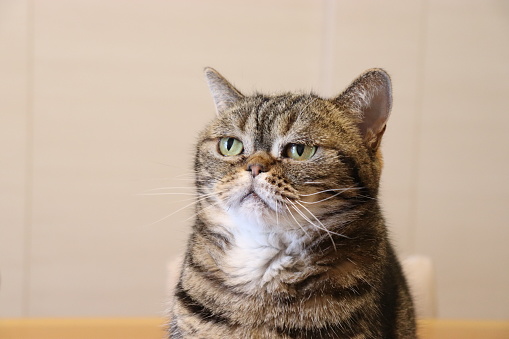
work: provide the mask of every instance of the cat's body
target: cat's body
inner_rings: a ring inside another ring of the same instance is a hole
[[[169,333],[171,338],[415,338],[415,323],[412,302],[398,261],[390,244],[377,199],[381,165],[379,145],[391,107],[390,80],[383,70],[371,70],[366,72],[338,97],[328,100],[312,95],[285,94],[274,96],[256,95],[248,97],[242,95],[214,70],[207,68],[206,73],[219,116],[200,134],[195,163],[198,198],[196,219],[172,306]]]

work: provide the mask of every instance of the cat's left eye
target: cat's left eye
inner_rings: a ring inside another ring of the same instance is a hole
[[[316,146],[310,146],[302,144],[289,144],[286,148],[284,152],[285,153],[284,155],[292,159],[301,161],[310,159],[316,152],[317,148]]]
[[[225,137],[220,139],[219,144],[219,150],[222,155],[227,156],[235,156],[241,154],[243,150],[243,143],[239,140],[235,138],[231,137]]]

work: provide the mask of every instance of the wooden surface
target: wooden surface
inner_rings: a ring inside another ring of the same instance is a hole
[[[91,318],[89,319],[0,319],[0,339],[7,339],[139,339],[164,339],[164,319],[158,318],[141,318],[97,319]],[[419,321],[420,339],[509,339],[509,321],[475,321],[441,320],[434,319]]]
[[[420,339],[509,339],[509,321],[473,321],[434,319],[424,320],[419,321],[419,327]]]

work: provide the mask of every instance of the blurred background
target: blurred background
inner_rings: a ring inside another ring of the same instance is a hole
[[[393,78],[394,106],[383,144],[385,160],[381,197],[392,236],[401,257],[419,253],[433,259],[438,318],[509,319],[509,113],[506,105],[509,92],[509,0],[424,0],[416,1],[320,0],[234,0],[126,1],[100,0],[74,1],[0,0],[0,317],[160,316],[167,300],[167,265],[184,249],[193,210],[185,207],[191,202],[192,159],[196,133],[216,114],[201,72],[206,65],[216,68],[244,92],[313,91],[328,97],[337,94],[365,69],[383,66]],[[184,195],[142,195],[164,187],[183,187],[171,190]]]

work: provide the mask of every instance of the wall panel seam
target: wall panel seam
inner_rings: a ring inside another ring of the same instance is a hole
[[[23,279],[22,315],[25,317],[30,317],[30,306],[31,302],[30,298],[31,280],[32,238],[33,214],[33,195],[34,153],[34,57],[34,36],[35,32],[34,28],[35,24],[34,19],[34,0],[27,0],[26,25],[27,30],[26,41],[26,138],[25,161],[25,197],[24,218]]]
[[[319,79],[321,90],[321,95],[328,97],[334,94],[332,92],[333,78],[332,80],[334,65],[335,28],[336,20],[336,0],[323,0],[322,3],[323,8],[322,11],[323,15],[321,39],[322,45],[319,69],[320,70]]]
[[[422,0],[421,3],[418,44],[418,58],[416,64],[417,75],[416,73],[415,119],[413,131],[413,148],[411,166],[411,191],[409,213],[410,219],[408,242],[411,252],[416,253],[418,249],[416,247],[418,233],[417,230],[419,216],[418,211],[419,203],[418,196],[420,169],[420,156],[422,137],[422,128],[425,94],[424,96],[425,86],[427,47],[429,20],[429,0]]]

